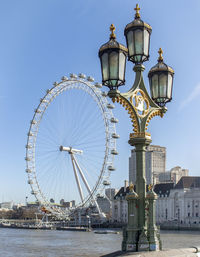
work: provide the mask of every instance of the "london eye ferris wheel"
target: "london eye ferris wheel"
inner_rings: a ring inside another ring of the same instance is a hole
[[[87,77],[83,74],[75,75],[71,73],[70,78],[63,77],[61,82],[55,83],[52,88],[48,90],[35,110],[29,129],[26,148],[26,171],[28,175],[28,182],[31,187],[31,192],[39,202],[43,206],[52,213],[58,213],[66,214],[80,206],[86,206],[92,202],[98,206],[96,202],[96,196],[102,193],[105,187],[110,184],[110,173],[115,170],[113,163],[114,155],[118,154],[116,150],[116,140],[119,136],[116,134],[115,125],[118,121],[113,115],[112,110],[115,106],[107,101],[106,94],[100,90],[101,84],[95,83],[93,78]]]

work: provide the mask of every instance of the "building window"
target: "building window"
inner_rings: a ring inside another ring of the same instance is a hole
[[[190,217],[190,213],[188,213],[188,217]]]
[[[196,213],[196,217],[198,217],[198,213]]]

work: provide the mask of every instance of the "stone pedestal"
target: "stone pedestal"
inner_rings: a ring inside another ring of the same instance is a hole
[[[153,186],[152,188],[150,185],[149,190],[147,194],[148,206],[149,215],[148,213],[148,231],[149,245],[150,251],[154,251],[161,250],[161,243],[158,228],[157,230],[156,221],[155,204],[155,202],[157,198],[157,196],[153,190]]]
[[[126,199],[128,202],[128,223],[126,227],[124,228],[122,246],[122,250],[125,251],[137,251],[138,245],[138,224],[137,226],[138,220],[138,196],[134,191],[134,186],[131,184],[129,187],[129,193],[126,197]]]

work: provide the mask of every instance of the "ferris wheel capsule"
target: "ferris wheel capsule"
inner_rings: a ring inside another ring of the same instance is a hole
[[[111,164],[109,167],[108,165],[108,170],[113,171],[115,171],[115,169]]]
[[[112,135],[112,139],[113,138],[117,139],[121,137],[117,134],[115,133],[113,133]]]
[[[116,149],[112,149],[111,152],[111,154],[116,155],[118,155],[118,151],[117,153]]]
[[[77,77],[77,75],[72,73],[70,75],[71,80],[72,79],[76,79]]]
[[[33,190],[31,192],[32,195],[37,195],[38,192]]]
[[[38,121],[32,120],[29,122],[33,125],[35,125],[37,122]]]
[[[42,103],[46,103],[49,102],[45,99],[41,98],[40,101]]]
[[[64,76],[60,79],[63,81],[67,81],[69,79],[65,76]]]
[[[106,180],[104,180],[103,183],[105,186],[109,186],[110,184],[110,182]]]
[[[88,81],[93,82],[94,82],[94,78],[90,76],[88,76],[87,79]]]
[[[58,82],[54,82],[53,84],[55,87],[58,86],[59,83]]]
[[[84,79],[86,78],[86,75],[82,73],[81,72],[78,76],[79,78]]]
[[[107,97],[107,93],[103,91],[101,94],[103,97]]]
[[[39,109],[35,109],[35,113],[41,113],[41,110]]]
[[[95,87],[98,88],[102,88],[102,84],[100,83],[95,83]]]
[[[109,120],[113,123],[118,123],[118,119],[117,119],[113,117]]]
[[[31,169],[26,169],[26,173],[31,173],[32,172]]]
[[[112,109],[116,108],[115,107],[115,106],[111,104],[107,104],[107,108]]]

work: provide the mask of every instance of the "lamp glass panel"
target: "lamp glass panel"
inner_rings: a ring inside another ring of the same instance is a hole
[[[166,98],[167,96],[167,91],[166,93],[167,89],[167,74],[160,74],[159,79],[159,88],[160,94],[159,96],[163,98]]]
[[[144,45],[143,38],[143,30],[136,29],[134,33],[135,33],[135,43],[134,41],[135,45],[135,54],[143,54],[143,43]]]
[[[170,99],[171,99],[172,91],[172,75],[170,74],[168,74],[168,83],[167,94],[167,98]]]
[[[119,79],[123,81],[124,80],[125,68],[125,63],[126,57],[123,52],[120,52],[119,55]]]
[[[118,61],[118,57],[119,53],[115,51],[112,51],[110,54],[109,59],[110,57],[109,67],[110,65],[109,69],[110,67],[110,79],[118,79],[118,72],[119,68]]]
[[[143,55],[135,55],[134,57],[134,61],[137,63],[141,63],[143,59],[142,56]]]
[[[149,48],[149,32],[146,30],[144,30],[144,55],[148,56]]]
[[[118,86],[118,80],[110,80],[111,85],[114,86]]]
[[[108,80],[108,75],[109,77],[108,70],[108,53],[104,53],[101,58],[102,60],[102,70],[103,78],[104,82],[106,80]]]
[[[135,55],[134,54],[134,50],[133,35],[133,31],[129,31],[127,35],[127,40],[128,46],[129,56]]]
[[[154,75],[153,75],[151,80],[152,94],[152,98],[154,99],[158,98],[158,75],[156,74]]]

